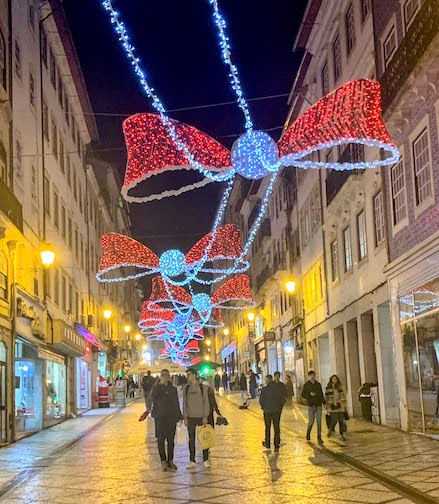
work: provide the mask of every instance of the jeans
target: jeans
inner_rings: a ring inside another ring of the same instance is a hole
[[[330,412],[331,421],[329,429],[330,431],[334,431],[337,424],[338,422],[339,424],[339,431],[340,435],[343,435],[344,431],[345,413],[343,412]]]
[[[203,418],[198,418],[188,417],[187,421],[188,423],[187,428],[188,426],[189,442],[190,461],[195,462],[195,449],[196,427],[203,425]],[[203,450],[203,461],[207,461],[209,457],[209,450]]]
[[[265,432],[265,447],[270,449],[271,441],[271,425],[273,422],[274,432],[274,444],[275,448],[279,448],[280,444],[280,425],[281,411],[276,412],[264,412]]]
[[[309,437],[315,420],[316,420],[317,424],[317,437],[321,439],[322,427],[322,406],[308,406],[308,419],[309,419],[307,431],[307,437]]]
[[[176,429],[176,423],[175,419],[159,418],[155,420],[158,448],[161,461],[165,461],[172,462],[174,455],[174,444]],[[165,441],[167,442],[167,454],[166,456]]]

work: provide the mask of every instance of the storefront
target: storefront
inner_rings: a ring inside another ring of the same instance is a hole
[[[79,413],[83,411],[91,408],[91,373],[90,364],[87,358],[77,358],[76,361],[77,368],[76,371],[77,380],[76,387],[77,392],[76,396],[77,402],[76,406]]]
[[[410,430],[427,433],[438,433],[438,426],[431,422],[438,411],[439,387],[439,277],[398,296],[401,328],[401,338],[403,350],[403,360],[406,388],[406,394],[408,413],[408,426]]]
[[[224,364],[224,369],[228,376],[234,375],[237,370],[237,365],[238,361],[237,356],[237,344],[236,340],[225,347],[221,352],[221,357]]]
[[[40,350],[39,353],[45,362],[45,419],[44,423],[45,427],[49,426],[54,421],[65,419],[67,415],[67,370],[64,357],[55,354],[46,350]]]

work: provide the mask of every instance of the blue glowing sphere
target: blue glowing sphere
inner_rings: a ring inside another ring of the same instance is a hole
[[[174,249],[166,251],[161,255],[159,262],[160,267],[163,274],[169,277],[175,277],[180,275],[184,273],[186,269],[186,261],[185,256],[181,251]]]
[[[192,300],[194,308],[196,309],[198,313],[203,313],[208,312],[210,311],[212,307],[211,302],[209,295],[208,295],[204,293],[200,293],[193,296]]]
[[[260,179],[269,174],[279,169],[280,165],[277,146],[275,142],[267,133],[259,131],[249,131],[238,138],[232,146],[231,155],[232,165],[236,172],[248,179]]]

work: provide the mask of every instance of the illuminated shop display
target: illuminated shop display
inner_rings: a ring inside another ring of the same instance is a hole
[[[288,128],[278,143],[265,132],[255,130],[236,66],[232,61],[230,41],[226,32],[227,25],[216,0],[208,0],[217,34],[221,57],[228,70],[228,77],[238,105],[244,116],[244,131],[229,150],[218,142],[194,127],[171,119],[158,95],[147,79],[123,21],[110,0],[100,0],[109,15],[112,25],[142,87],[157,113],[138,114],[125,120],[123,127],[127,149],[127,163],[122,194],[130,202],[147,202],[181,194],[213,182],[227,182],[210,233],[203,238],[186,254],[176,249],[167,250],[160,257],[144,245],[128,237],[113,233],[104,235],[102,239],[103,256],[96,277],[103,282],[122,281],[154,274],[151,298],[145,301],[139,326],[147,337],[164,341],[162,356],[180,364],[188,364],[191,354],[198,351],[198,342],[205,327],[220,327],[222,309],[246,309],[253,305],[248,276],[243,274],[249,267],[246,256],[262,222],[280,167],[350,170],[392,165],[399,159],[399,154],[381,119],[381,97],[379,83],[368,79],[361,79],[346,83],[314,104]],[[222,224],[236,173],[248,179],[269,178],[253,224],[244,243],[241,239],[238,226]],[[351,162],[331,161],[316,161],[310,156],[336,146],[345,146],[357,143],[381,153]],[[178,174],[186,170],[198,172],[202,179],[196,183],[154,193],[149,192],[147,180],[168,173]],[[196,290],[200,286],[220,282],[225,282],[210,296]],[[144,193],[137,188],[135,197],[129,191],[141,183]]]

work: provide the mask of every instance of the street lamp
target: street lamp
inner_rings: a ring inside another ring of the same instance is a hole
[[[211,345],[211,340],[209,339],[206,340],[206,345],[209,346]]]
[[[210,356],[209,355],[205,355],[204,358],[206,361],[210,361]]]
[[[140,341],[141,337],[141,335],[142,334],[138,333],[135,335],[135,339],[138,341]]]
[[[55,257],[55,253],[52,249],[48,244],[44,244],[42,250],[40,251],[40,255],[42,263],[44,268],[48,268],[54,264]]]
[[[255,313],[253,312],[249,312],[247,315],[248,320],[251,322],[253,322],[255,318]]]
[[[230,335],[229,334],[229,330],[228,328],[224,328],[223,330],[223,334],[226,336]]]
[[[288,280],[285,284],[285,287],[287,291],[291,294],[295,292],[296,288],[296,282],[292,280]]]
[[[106,320],[109,320],[111,318],[112,314],[112,310],[110,309],[106,309],[103,311],[103,315]]]
[[[124,329],[125,333],[129,333],[131,330],[131,326],[128,324],[127,323],[124,327]]]

